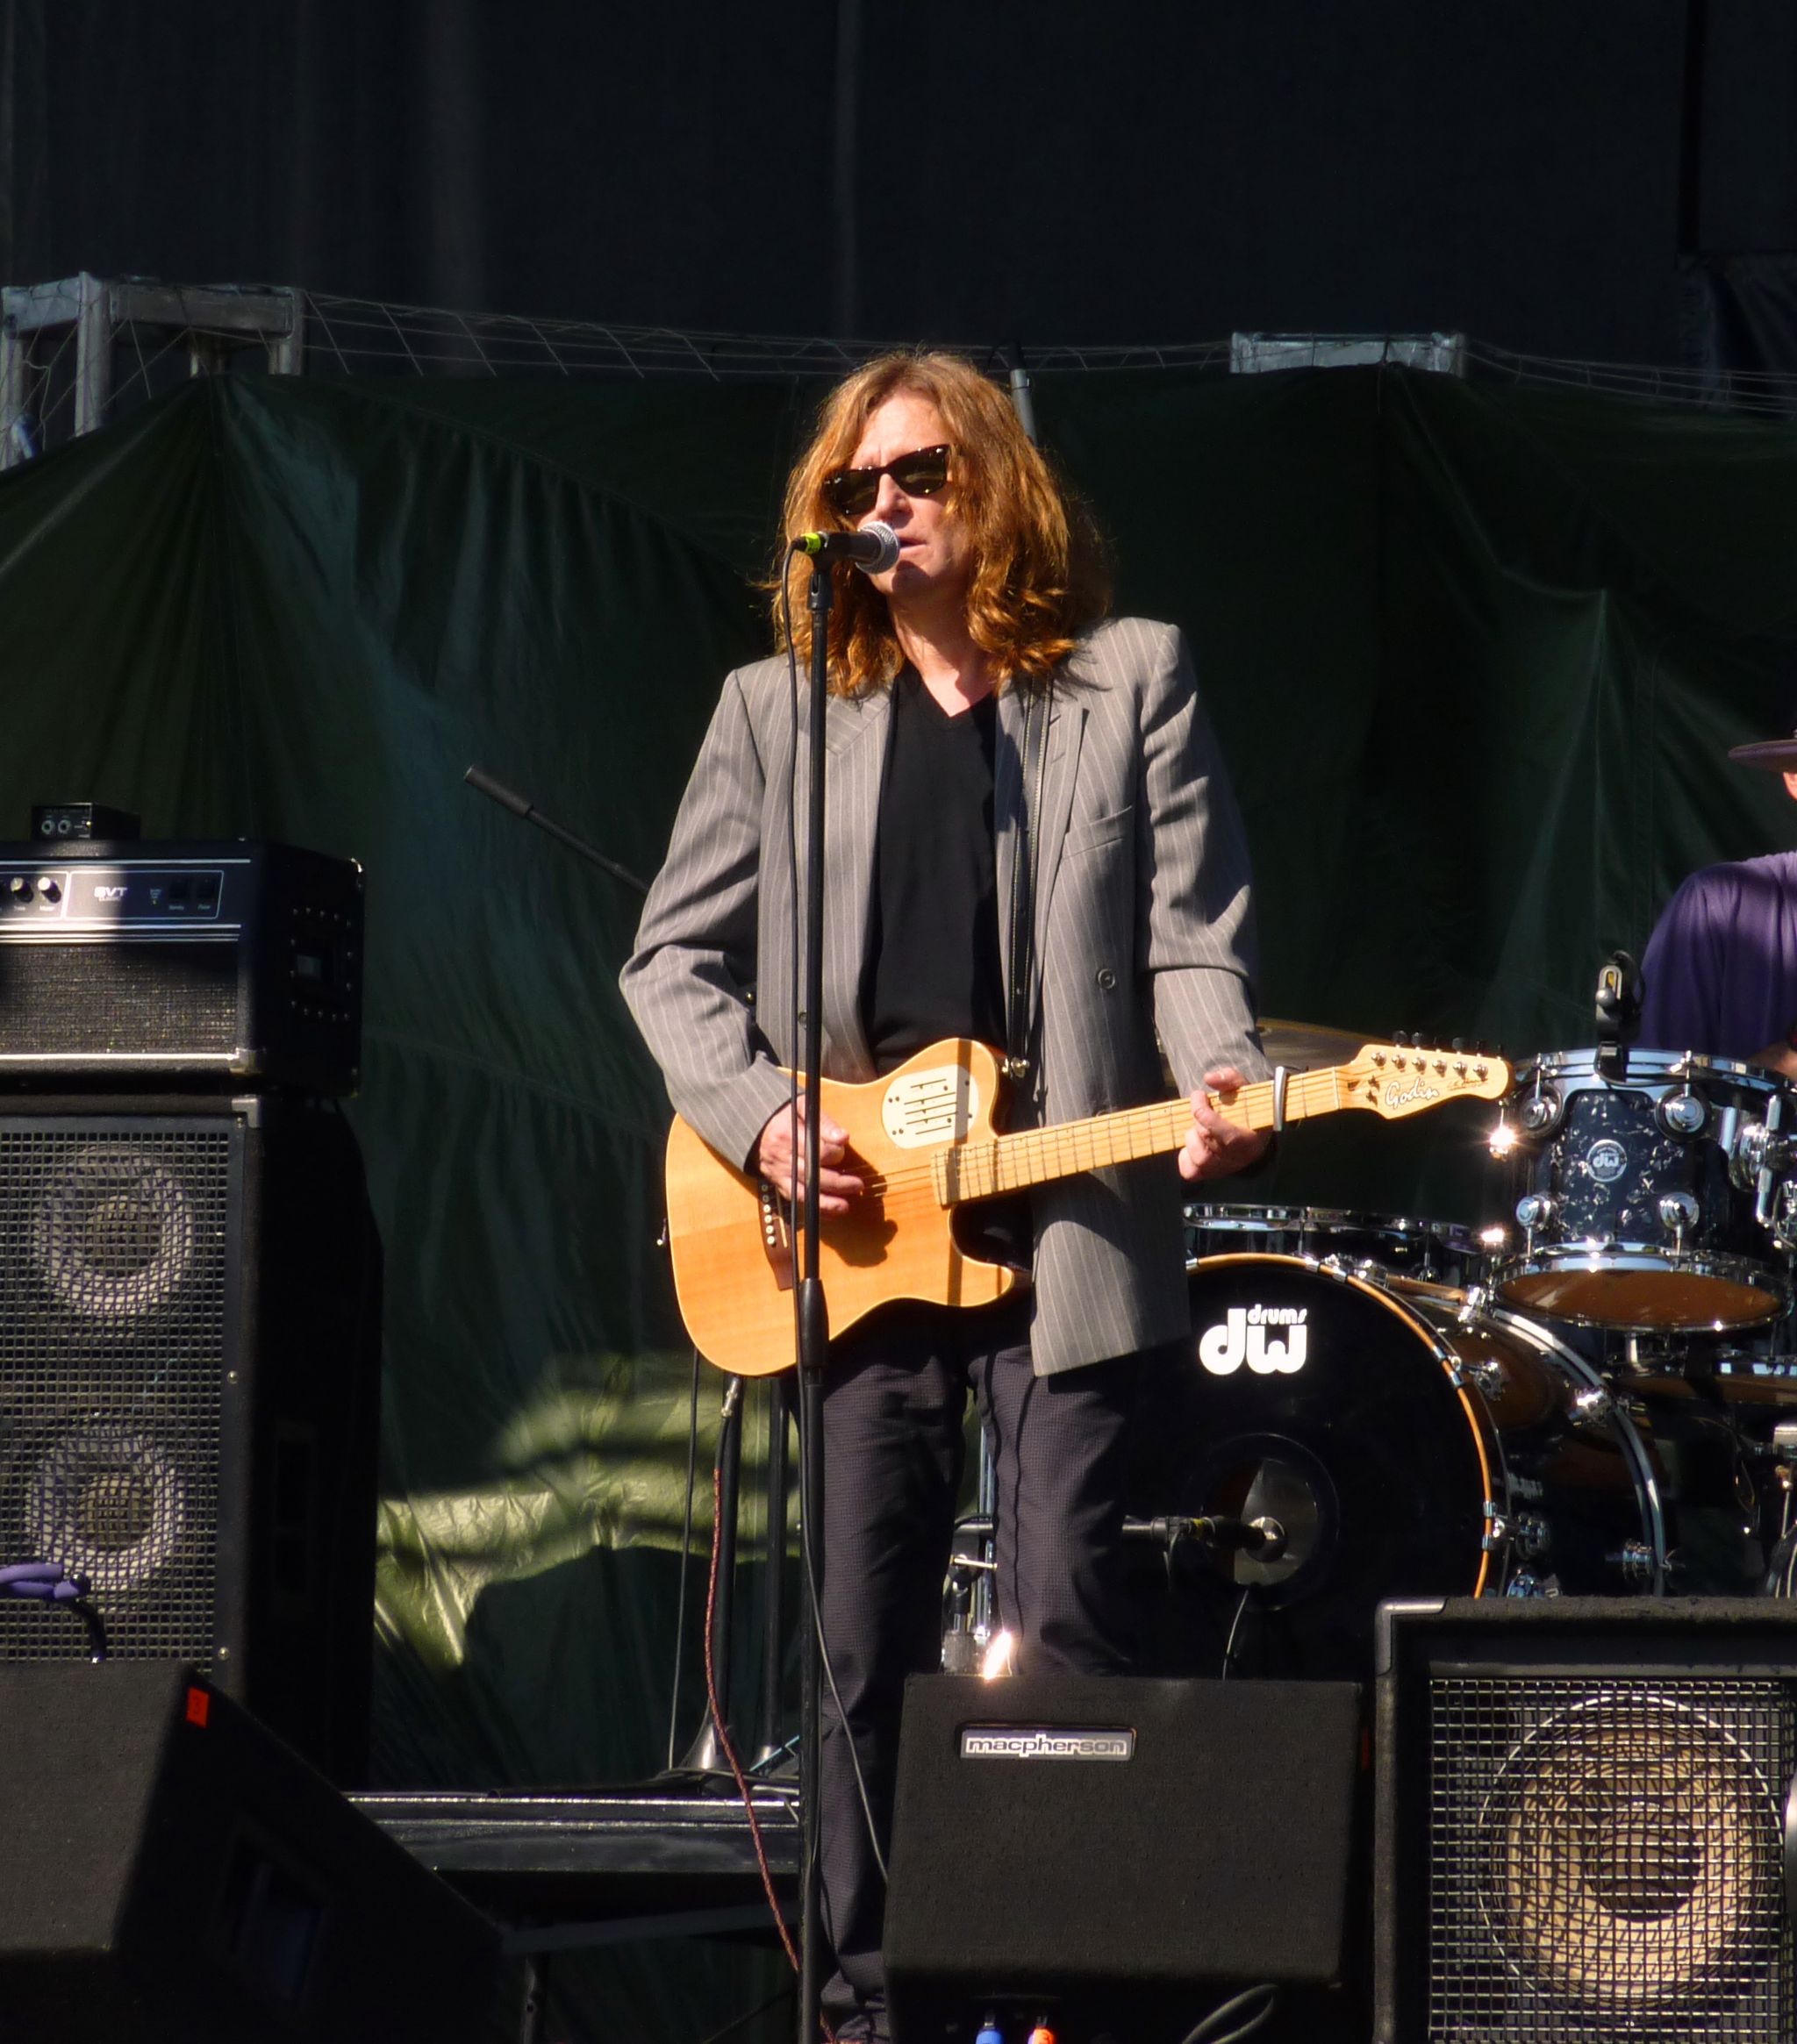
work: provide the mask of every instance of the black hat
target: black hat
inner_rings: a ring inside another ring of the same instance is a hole
[[[1791,736],[1773,740],[1756,741],[1731,747],[1727,755],[1731,761],[1780,772],[1797,772],[1797,733]]]

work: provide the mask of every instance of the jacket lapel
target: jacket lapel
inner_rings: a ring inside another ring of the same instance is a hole
[[[1012,985],[1013,971],[1012,913],[1018,861],[1035,839],[1034,871],[1029,875],[1034,941],[1028,1004],[1033,1020],[1038,1000],[1049,906],[1070,811],[1085,711],[1064,687],[1056,686],[1048,698],[1045,754],[1031,754],[1027,725],[1031,717],[1042,718],[1044,709],[1020,689],[1006,690],[999,700],[999,737],[994,777],[995,861],[999,904],[1000,954],[1006,990]],[[1041,818],[1033,814],[1040,793]]]
[[[1049,909],[1070,812],[1086,711],[1064,688],[1057,688],[1051,697],[1042,796],[1034,919],[1037,961],[1044,955]]]

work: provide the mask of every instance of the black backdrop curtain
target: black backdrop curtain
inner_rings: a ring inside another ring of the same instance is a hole
[[[1674,278],[1690,0],[1536,0],[1374,12],[1308,0],[1267,10],[1130,0],[1097,13],[1085,0],[980,7],[930,0],[882,11],[862,0],[776,11],[680,0],[641,8],[537,0],[498,8],[472,0],[290,0],[277,7],[224,0],[0,0],[0,281],[24,284],[75,273],[290,282],[308,289],[472,310],[749,332],[1083,343],[1227,335],[1231,330],[1469,331],[1522,352],[1667,362],[1676,349]],[[1757,192],[1790,190],[1779,138],[1788,126],[1788,85],[1709,121]],[[1776,81],[1779,44],[1752,32],[1779,0],[1728,0],[1710,31]]]

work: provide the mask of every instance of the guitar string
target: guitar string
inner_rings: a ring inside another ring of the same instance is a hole
[[[951,1152],[956,1159],[956,1175],[964,1187],[978,1184],[981,1191],[963,1190],[961,1198],[992,1197],[1035,1182],[1031,1173],[1049,1177],[1071,1175],[1086,1167],[1082,1159],[1089,1154],[1099,1165],[1128,1161],[1178,1147],[1190,1104],[1177,1097],[1089,1120],[941,1146],[931,1153],[933,1160]],[[1300,1118],[1335,1096],[1335,1073],[1295,1074],[1287,1097],[1287,1113]],[[1271,1125],[1272,1088],[1264,1081],[1241,1090],[1235,1103],[1249,1109],[1249,1118],[1236,1125],[1250,1128]],[[865,1180],[866,1190],[877,1193],[926,1181],[934,1185],[936,1173],[934,1161]],[[1006,1175],[1005,1165],[1013,1159],[1026,1176]]]
[[[978,1185],[981,1190],[963,1190],[960,1198],[990,1197],[1026,1186],[1042,1176],[1070,1176],[1086,1167],[1083,1160],[1088,1156],[1099,1165],[1128,1161],[1178,1147],[1189,1104],[1181,1098],[1088,1121],[941,1146],[931,1153],[934,1159],[951,1152],[956,1159],[956,1175],[965,1188]],[[933,1161],[898,1169],[865,1181],[869,1193],[927,1182],[934,1187],[936,1171]],[[1006,1174],[1005,1165],[1014,1159],[1024,1176]],[[1306,1102],[1298,1112],[1314,1111],[1314,1104]],[[1238,1126],[1264,1126],[1251,1118]]]
[[[937,1159],[952,1153],[961,1189],[951,1204],[991,1197],[1097,1166],[1130,1161],[1177,1148],[1184,1133],[1180,1118],[1190,1111],[1185,1098],[1176,1098],[1086,1120],[940,1146],[931,1152],[932,1161],[864,1180],[866,1192],[884,1196],[914,1183],[930,1183],[934,1193]],[[1339,1082],[1350,1067],[1291,1076],[1285,1105],[1290,1118],[1305,1118],[1339,1103]],[[1235,1104],[1248,1111],[1235,1125],[1251,1129],[1271,1126],[1273,1089],[1269,1082],[1257,1082],[1239,1090]],[[1005,1166],[1013,1159],[1021,1175],[1007,1174]],[[1212,1103],[1221,1108],[1221,1097],[1213,1093]],[[1471,1091],[1462,1083],[1456,1093]]]

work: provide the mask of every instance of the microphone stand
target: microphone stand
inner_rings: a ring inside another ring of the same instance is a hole
[[[533,801],[489,775],[476,764],[468,767],[463,776],[465,783],[522,820],[531,822],[558,842],[638,893],[647,897],[648,884],[582,838],[539,811]]]
[[[823,1956],[819,1810],[822,1681],[819,1589],[824,1497],[822,1444],[823,1374],[828,1340],[827,1310],[820,1272],[818,1176],[820,1161],[821,1022],[827,625],[834,593],[828,563],[813,561],[806,601],[812,625],[808,734],[809,760],[804,1004],[800,1018],[805,1080],[805,1189],[801,1203],[802,1253],[797,1304],[800,1520],[803,1621],[800,1793],[802,1826],[798,2044],[815,2044],[819,2035]]]

